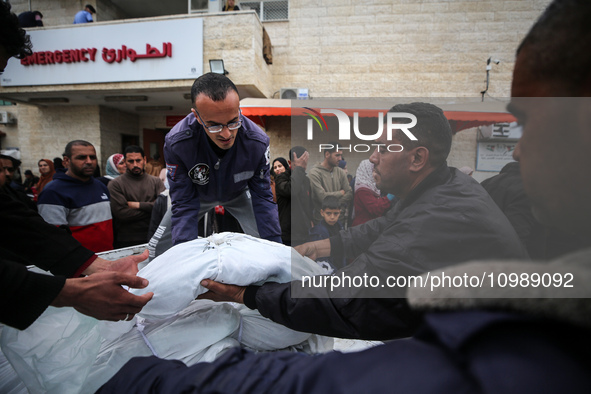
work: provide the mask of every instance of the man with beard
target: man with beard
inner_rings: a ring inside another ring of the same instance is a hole
[[[125,162],[127,168],[126,172],[109,183],[108,188],[111,194],[111,208],[117,227],[117,237],[114,247],[119,248],[147,243],[148,239],[148,230],[154,203],[158,195],[166,189],[159,178],[145,173],[144,168],[146,161],[143,149],[138,146],[132,145],[126,148],[124,152]]]
[[[93,174],[97,166],[96,150],[91,143],[81,140],[74,140],[67,144],[62,158],[67,169],[59,169],[54,176],[54,180],[47,185],[39,197],[38,208],[40,214],[46,222],[58,226],[67,226],[74,237],[85,247],[95,252],[100,252],[113,249],[113,233],[112,218],[109,200],[109,192],[104,184],[94,178]]]

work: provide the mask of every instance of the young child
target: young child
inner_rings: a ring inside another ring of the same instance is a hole
[[[309,230],[309,241],[315,241],[329,238],[339,233],[344,228],[339,219],[341,212],[339,201],[339,198],[332,196],[328,196],[324,198],[320,212],[323,220]],[[328,262],[331,267],[326,267],[325,265],[321,264],[330,271],[334,270],[335,265],[330,257],[323,257],[316,262]],[[342,261],[339,265],[340,266],[344,265]]]

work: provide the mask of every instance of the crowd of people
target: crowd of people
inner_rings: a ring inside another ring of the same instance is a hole
[[[157,159],[147,163],[142,148],[135,146],[127,147],[124,154],[117,153],[108,157],[105,176],[98,176],[98,161],[95,148],[89,141],[75,140],[67,143],[62,159],[43,159],[38,162],[40,176],[36,178],[30,170],[25,171],[25,180],[19,182],[19,168],[21,161],[7,155],[1,155],[7,177],[5,188],[10,189],[23,202],[29,207],[37,211],[46,222],[58,226],[64,226],[81,244],[94,252],[102,252],[122,247],[148,243],[148,226],[150,222],[154,201],[165,188],[161,175],[164,166]]]
[[[358,167],[352,189],[338,144],[324,151],[323,161],[308,169],[309,153],[301,145],[291,148],[288,158],[270,159],[269,136],[240,112],[237,87],[224,75],[208,73],[196,79],[191,90],[192,111],[167,134],[164,152],[168,190],[160,178],[146,173],[146,156],[139,146],[130,146],[109,158],[104,182],[93,177],[98,163],[92,143],[76,139],[65,146],[62,169],[56,170],[48,159],[39,161],[40,178],[36,185],[38,215],[8,186],[6,165],[15,165],[10,159],[0,161],[0,213],[4,226],[0,260],[1,322],[25,330],[49,305],[69,306],[98,319],[129,320],[154,296],[151,292],[138,297],[125,292],[120,285],[143,289],[146,281],[136,276],[137,264],[145,255],[108,262],[94,255],[98,249],[127,246],[146,242],[156,199],[163,200],[158,240],[169,239],[171,246],[208,234],[199,223],[211,210],[222,205],[246,234],[293,246],[300,255],[329,262],[333,272],[323,277],[332,284],[334,278],[428,278],[431,273],[510,275],[571,275],[573,286],[534,286],[522,283],[500,291],[494,285],[436,289],[417,286],[306,286],[304,281],[241,286],[204,279],[200,285],[210,290],[198,298],[240,303],[291,329],[335,337],[389,341],[359,353],[312,356],[295,353],[255,354],[239,348],[232,349],[212,363],[185,364],[152,356],[131,359],[99,392],[354,392],[589,392],[591,385],[589,270],[591,224],[591,185],[585,180],[591,164],[590,75],[591,57],[585,47],[591,40],[591,4],[582,0],[554,0],[518,47],[508,109],[524,128],[513,157],[518,161],[482,186],[466,173],[447,165],[453,134],[442,109],[430,103],[395,104],[388,112],[412,114],[417,120],[411,141],[401,129],[375,139],[377,148]],[[2,36],[2,56],[21,56],[28,51],[25,35],[18,33],[9,47]],[[26,271],[27,263],[49,269],[55,276],[43,277]],[[355,215],[351,227],[338,222],[353,204]],[[397,153],[378,148],[393,143],[404,148]],[[555,233],[574,242],[554,246]],[[17,32],[16,16],[3,16]],[[542,260],[554,259],[551,263],[530,261],[530,255]]]

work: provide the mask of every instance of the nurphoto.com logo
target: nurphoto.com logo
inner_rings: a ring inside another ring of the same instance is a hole
[[[336,146],[330,143],[323,143],[319,144],[319,151],[334,149],[351,152],[366,153],[374,149],[384,149],[390,152],[402,152],[403,146],[399,144],[381,144],[375,143],[347,144],[346,141],[351,141],[352,133],[358,139],[362,141],[375,141],[383,135],[385,127],[387,140],[392,141],[393,130],[400,130],[411,140],[415,141],[419,140],[409,131],[417,124],[417,119],[415,115],[409,113],[399,112],[378,112],[378,120],[377,131],[368,133],[360,131],[359,122],[359,112],[353,112],[353,124],[352,128],[349,115],[342,110],[332,109],[320,109],[320,113],[312,108],[304,107],[308,111],[303,113],[311,117],[307,122],[307,140],[314,140],[314,124],[317,125],[321,132],[328,131],[328,126],[322,114],[330,114],[336,116],[338,123],[338,140],[343,143]],[[399,123],[401,119],[407,119],[411,122],[405,123]]]

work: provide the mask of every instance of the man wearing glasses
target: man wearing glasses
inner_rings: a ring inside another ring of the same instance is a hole
[[[172,243],[177,244],[195,239],[199,236],[198,221],[210,209],[220,204],[238,220],[245,233],[281,243],[277,206],[273,201],[270,187],[269,138],[259,127],[240,113],[237,87],[222,74],[209,73],[201,76],[194,83],[191,90],[192,112],[180,122],[167,134],[164,151],[167,166],[172,204]]]

